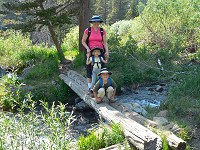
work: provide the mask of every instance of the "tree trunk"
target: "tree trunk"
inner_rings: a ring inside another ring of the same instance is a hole
[[[51,36],[52,39],[55,45],[58,52],[58,55],[62,64],[66,63],[67,62],[65,58],[64,54],[62,50],[61,45],[57,38],[54,30],[52,24],[51,26],[51,22],[49,20],[48,28],[50,32]]]
[[[58,55],[62,64],[66,63],[67,62],[65,58],[64,54],[62,50],[61,45],[56,36],[56,34],[50,21],[48,21],[48,26],[47,24],[50,33],[51,35],[51,39],[52,37],[53,42],[55,45],[58,52]],[[43,10],[45,10],[43,5],[41,0],[40,5],[41,10],[45,11]]]
[[[81,41],[84,31],[88,26],[89,28],[89,16],[90,8],[89,6],[90,0],[80,0],[80,7],[79,22],[79,50],[83,50],[84,52],[85,48],[83,46]]]

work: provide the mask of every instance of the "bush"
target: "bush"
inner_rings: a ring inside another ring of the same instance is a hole
[[[7,75],[0,79],[1,88],[1,92],[2,90],[0,97],[0,104],[3,108],[5,110],[10,110],[12,111],[17,109],[22,103],[25,98],[26,97],[24,91],[23,93],[21,86],[22,88],[23,83],[20,82],[16,74],[7,74]]]
[[[66,35],[66,36],[63,41],[62,47],[64,50],[65,51],[79,50],[79,28],[80,27],[76,26],[72,28],[71,29]]]

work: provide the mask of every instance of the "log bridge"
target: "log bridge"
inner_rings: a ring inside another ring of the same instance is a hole
[[[120,123],[123,129],[125,137],[129,140],[129,142],[133,144],[137,149],[142,150],[161,150],[162,148],[162,142],[161,137],[156,134],[149,129],[143,126],[146,125],[155,127],[158,126],[155,122],[151,121],[140,115],[135,112],[121,112],[117,110],[120,107],[114,103],[113,102],[112,106],[107,103],[103,103],[97,104],[94,98],[93,98],[87,94],[88,90],[87,85],[87,80],[81,75],[75,71],[71,70],[70,70],[65,74],[60,74],[59,77],[82,99],[102,117],[107,121],[110,122],[116,123]],[[175,150],[185,150],[186,148],[186,144],[184,141],[177,137],[173,134],[171,134],[167,140],[170,147]]]

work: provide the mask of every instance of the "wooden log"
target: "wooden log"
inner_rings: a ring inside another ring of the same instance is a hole
[[[171,132],[166,130],[163,130],[163,126],[158,125],[157,123],[144,117],[141,115],[135,112],[134,112],[128,108],[124,105],[116,102],[117,103],[111,103],[110,105],[116,109],[124,114],[125,116],[130,118],[142,125],[148,128],[152,128],[151,127],[162,130],[162,134],[165,134],[167,138],[167,142],[170,148],[172,148],[174,150],[185,150],[186,148],[186,142]]]
[[[106,120],[109,122],[120,123],[123,128],[125,137],[138,149],[143,150],[160,150],[162,147],[162,142],[160,137],[151,131],[140,124],[129,118],[124,115],[106,103],[96,104],[95,99],[90,97],[87,93],[87,87],[85,83],[86,79],[81,76],[77,73],[73,71],[69,71],[67,75],[61,74],[59,77],[64,80],[64,82],[78,94],[82,99],[100,115]]]
[[[167,141],[170,147],[174,150],[185,150],[186,148],[186,142],[182,140],[182,139],[177,137],[177,136],[172,133],[167,137]]]
[[[132,111],[133,110],[129,110],[129,108],[126,108],[126,106],[122,104],[116,103],[111,103],[110,105],[125,115],[125,116],[130,118],[142,125],[148,128],[152,128],[151,127],[162,130],[162,134],[165,134],[167,137],[167,142],[170,148],[172,148],[174,150],[185,150],[186,148],[186,142],[180,138],[175,135],[176,134],[171,133],[168,131],[163,131],[163,126],[160,126],[155,122],[146,118],[141,115],[137,113]]]
[[[91,107],[94,108],[95,104],[96,104],[93,99],[93,103],[89,98],[86,97],[89,96],[85,93],[87,93],[87,84],[86,80],[83,76],[72,70],[70,70],[67,75],[65,75],[61,74],[60,77],[61,79],[65,80],[65,82],[72,86],[72,83],[75,83],[79,85],[78,87],[76,86],[74,86],[75,90],[76,90],[78,95]],[[119,111],[127,117],[132,119],[138,123],[144,126],[149,127],[153,127],[159,129],[160,127],[157,123],[153,121],[148,119],[137,113],[132,111],[133,110],[127,110],[123,104],[115,103],[113,103],[110,105]],[[168,134],[168,132],[166,132],[167,136],[167,140],[168,144],[171,148],[175,150],[179,150],[180,148],[184,150],[186,149],[186,142],[176,136],[177,135],[172,134]],[[98,112],[98,107],[96,111]],[[85,96],[85,101],[84,99]],[[88,99],[88,103],[87,101]],[[161,128],[162,130],[162,127]]]
[[[143,116],[139,114],[138,113],[131,110],[124,105],[120,103],[116,102],[115,103],[111,103],[110,105],[125,115],[125,116],[130,118],[142,125],[149,128],[149,127],[158,128],[159,125],[155,122],[146,118]]]

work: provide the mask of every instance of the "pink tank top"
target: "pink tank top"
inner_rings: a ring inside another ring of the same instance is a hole
[[[94,48],[95,47],[99,47],[103,49],[103,45],[102,41],[103,43],[100,29],[100,27],[96,32],[92,26],[91,28],[91,33],[89,38],[89,42],[88,45],[90,49]],[[88,29],[89,28],[85,29],[84,33],[88,35]],[[107,34],[106,33],[104,29],[103,30],[103,35]]]

